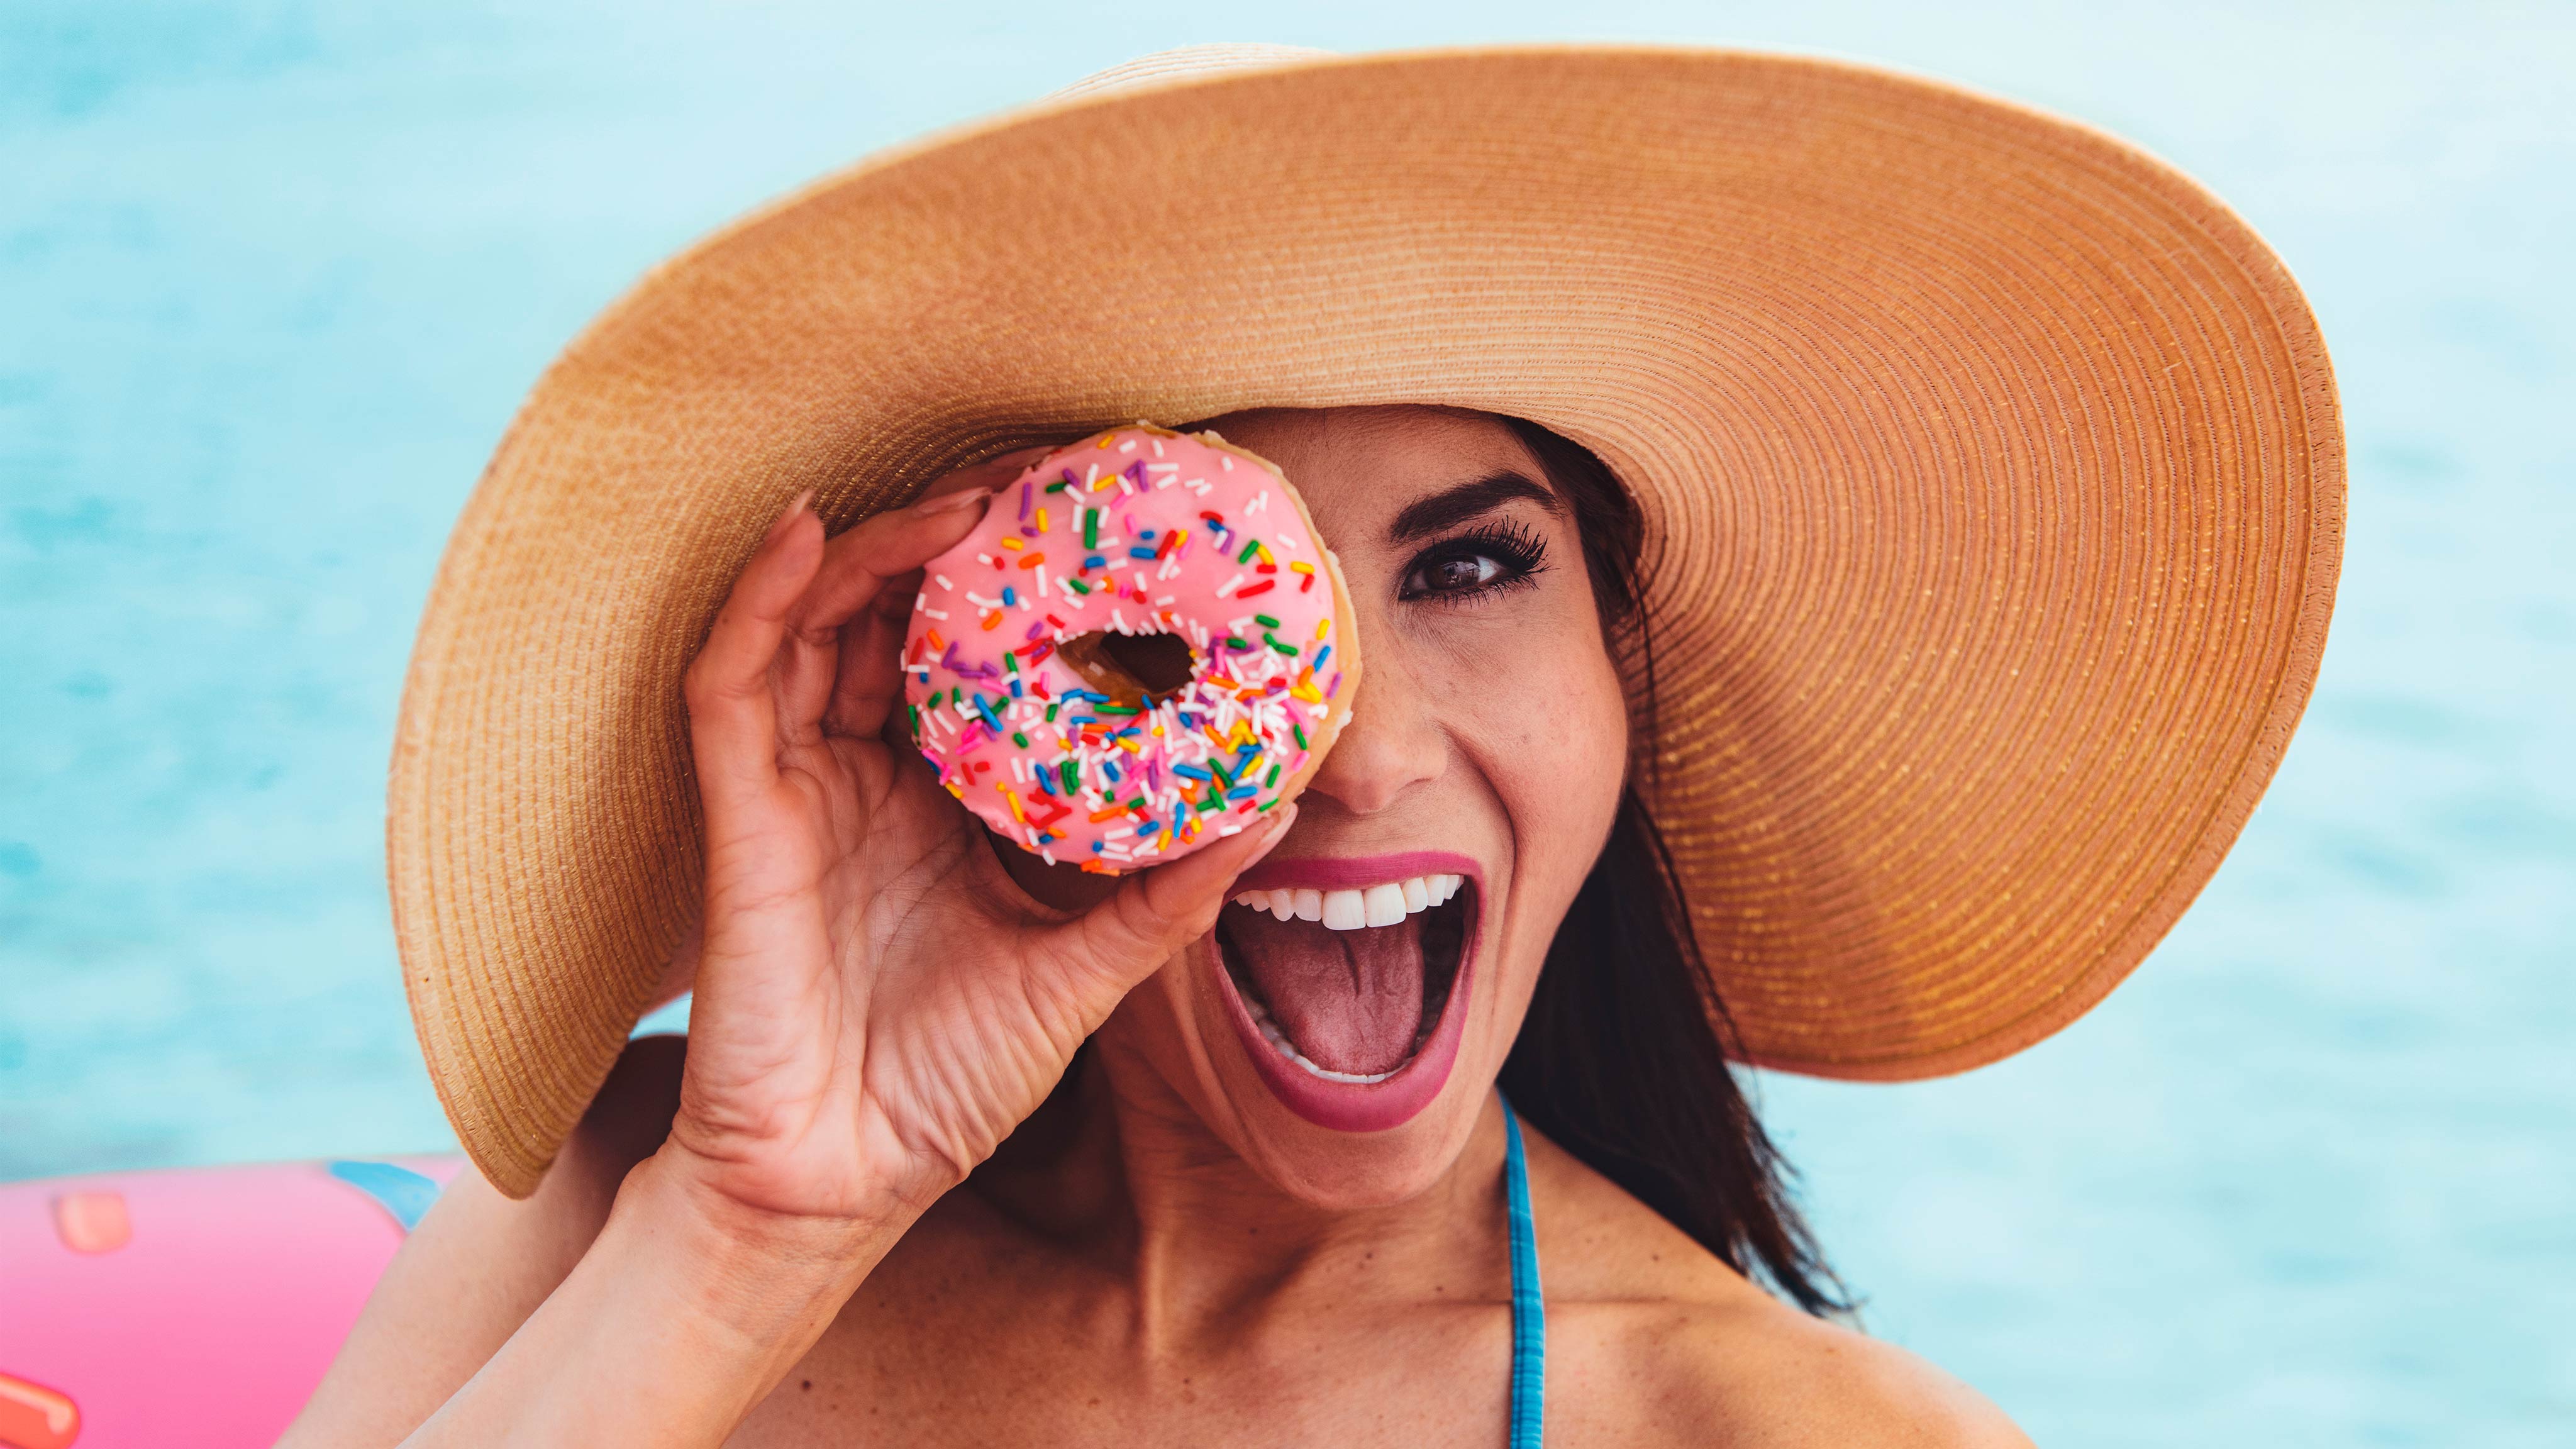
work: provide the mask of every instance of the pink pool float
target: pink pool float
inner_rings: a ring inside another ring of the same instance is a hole
[[[437,1157],[135,1172],[0,1184],[0,1449],[252,1449],[273,1443],[310,1395],[405,1234],[461,1164],[459,1157]]]

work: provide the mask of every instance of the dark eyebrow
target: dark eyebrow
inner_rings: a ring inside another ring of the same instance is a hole
[[[1410,503],[1398,513],[1389,528],[1390,541],[1402,543],[1441,532],[1518,500],[1530,501],[1561,517],[1566,510],[1553,491],[1518,473],[1505,470]]]

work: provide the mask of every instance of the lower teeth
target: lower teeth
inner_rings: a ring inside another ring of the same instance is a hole
[[[1307,1058],[1281,1030],[1265,1005],[1248,991],[1238,988],[1238,994],[1263,1038],[1288,1059],[1312,1075],[1325,1080],[1346,1084],[1373,1084],[1387,1080],[1408,1066],[1430,1037],[1437,1018],[1427,1018],[1402,1061],[1388,1071],[1371,1074],[1345,1073],[1322,1067]]]

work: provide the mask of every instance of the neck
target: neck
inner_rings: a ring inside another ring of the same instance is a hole
[[[1396,1202],[1360,1207],[1326,1207],[1297,1197],[1261,1173],[1146,1061],[1097,1041],[1078,1071],[977,1178],[988,1200],[1038,1235],[1129,1282],[1148,1353],[1225,1340],[1228,1328],[1312,1304],[1344,1312],[1364,1305],[1503,1297],[1508,1285],[1502,1182],[1504,1139],[1499,1106],[1491,1097],[1467,1146],[1425,1190]]]

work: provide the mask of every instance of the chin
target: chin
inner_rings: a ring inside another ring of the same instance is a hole
[[[1399,1202],[1427,1189],[1446,1172],[1472,1131],[1507,1042],[1491,1041],[1498,1020],[1488,921],[1493,896],[1482,863],[1455,852],[1266,861],[1239,879],[1213,933],[1188,963],[1196,1024],[1246,1157],[1293,1196],[1326,1208],[1353,1209]]]

